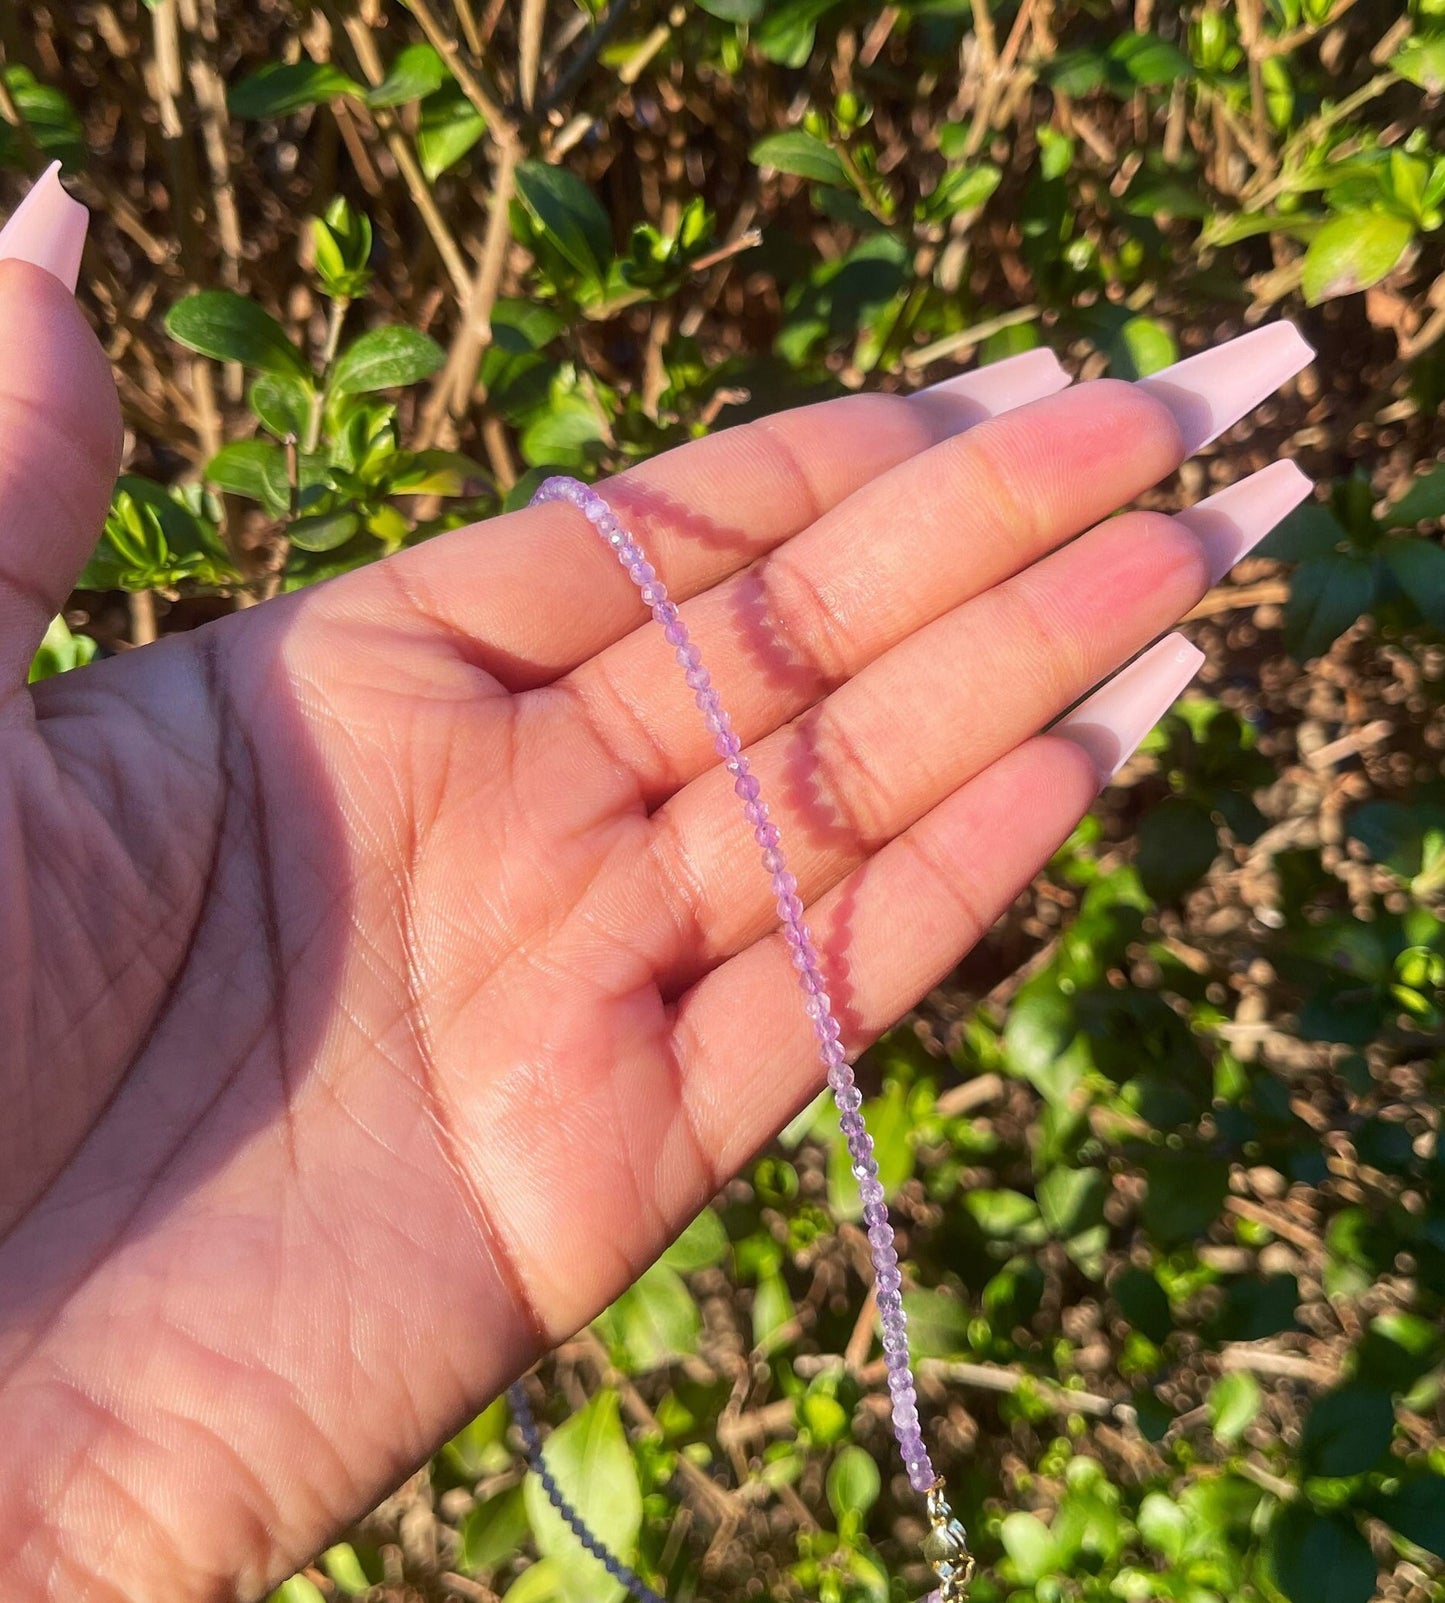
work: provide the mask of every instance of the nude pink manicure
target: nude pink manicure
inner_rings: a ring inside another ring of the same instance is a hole
[[[1204,660],[1204,654],[1177,632],[1160,640],[1052,726],[1049,732],[1067,737],[1083,747],[1093,761],[1102,787],[1110,781],[1186,686]]]
[[[1208,560],[1210,585],[1216,583],[1253,547],[1311,493],[1311,481],[1292,461],[1281,460],[1243,479],[1176,515],[1176,520],[1186,525],[1200,540]]]
[[[1172,412],[1181,431],[1186,454],[1193,454],[1246,414],[1311,361],[1315,353],[1291,322],[1278,321],[1188,358],[1137,382]]]
[[[1040,347],[985,367],[950,377],[913,393],[915,397],[947,397],[973,403],[978,410],[978,420],[998,415],[1066,388],[1073,381],[1051,350]]]
[[[60,163],[56,162],[36,181],[0,232],[0,259],[22,259],[49,272],[73,292],[77,286],[89,212],[65,190],[59,179]]]

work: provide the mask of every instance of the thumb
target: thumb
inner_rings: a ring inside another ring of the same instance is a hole
[[[60,185],[57,162],[37,181],[0,233],[0,693],[21,682],[50,620],[62,606],[100,533],[118,465],[122,433],[118,400],[106,357],[74,298],[88,214]]]

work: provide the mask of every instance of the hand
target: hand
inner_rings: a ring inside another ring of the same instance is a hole
[[[26,664],[94,542],[119,456],[118,408],[103,356],[64,284],[25,260],[0,261],[1,837],[8,890],[0,933],[0,1415],[7,1435],[0,1476],[11,1602],[256,1598],[371,1504],[541,1353],[604,1307],[821,1084],[821,1074],[757,854],[680,673],[627,577],[576,510],[554,503],[441,537],[361,572],[27,689]],[[948,972],[1068,833],[1116,762],[1178,689],[1178,664],[1110,693],[1063,736],[1035,732],[1166,627],[1300,491],[1278,468],[1188,521],[1134,513],[1091,529],[1300,365],[1298,337],[1279,327],[1155,383],[1071,388],[1039,352],[910,399],[869,394],[797,410],[683,447],[602,487],[669,584],[750,752],[800,883],[852,1050],[862,1047]]]

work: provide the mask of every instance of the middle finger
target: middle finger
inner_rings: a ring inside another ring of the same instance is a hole
[[[681,607],[682,617],[744,745],[784,724],[914,632],[1011,576],[1137,495],[1298,371],[1312,353],[1290,324],[1277,323],[1186,361],[1141,383],[1094,382],[1027,405],[927,450],[854,493],[777,552]],[[652,808],[715,762],[712,742],[660,630],[648,623],[538,695],[568,698],[579,722],[633,776],[645,805]],[[614,583],[631,583],[619,567]]]

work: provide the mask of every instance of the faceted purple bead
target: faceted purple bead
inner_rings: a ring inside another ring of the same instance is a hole
[[[888,1247],[894,1239],[894,1233],[891,1226],[885,1219],[874,1224],[868,1229],[868,1237],[870,1244],[876,1248],[881,1249]]]
[[[875,1299],[881,1314],[885,1315],[896,1312],[900,1312],[902,1308],[902,1301],[901,1294],[896,1290],[876,1290]]]
[[[711,683],[710,675],[707,669],[700,665],[689,668],[686,672],[685,680],[689,688],[695,691],[702,691],[708,689]]]
[[[668,643],[679,648],[688,638],[686,627],[680,620],[675,620],[665,625],[664,633]]]
[[[909,1476],[910,1485],[917,1494],[924,1495],[929,1491],[936,1477],[932,1464],[919,1438],[919,1450],[920,1456],[916,1462],[905,1461]]]
[[[768,804],[760,798],[746,803],[743,810],[746,821],[756,828],[766,823],[768,819]]]
[[[662,586],[654,582],[643,583],[640,591],[641,599],[645,605],[654,608],[665,598],[666,592]]]
[[[841,1115],[845,1116],[857,1114],[862,1102],[862,1094],[856,1086],[850,1086],[846,1090],[838,1092],[835,1099]],[[860,1116],[857,1121],[857,1127],[861,1131],[863,1127],[863,1122]],[[845,1129],[845,1135],[851,1133]]]
[[[656,571],[650,563],[639,554],[638,560],[629,565],[629,575],[638,586],[644,586],[653,582],[656,578]]]
[[[678,647],[675,654],[678,664],[686,672],[700,665],[700,654],[696,646],[689,641]]]
[[[757,800],[761,790],[761,784],[754,775],[749,772],[739,775],[734,784],[734,789],[737,795],[745,801]]]
[[[765,820],[757,825],[754,832],[757,843],[765,849],[770,851],[776,847],[780,839],[780,832],[776,824]]]
[[[825,1063],[829,1064],[830,1072],[835,1068],[840,1070],[847,1067],[846,1049],[840,1041],[836,1039],[823,1044],[821,1051],[821,1055]]]

